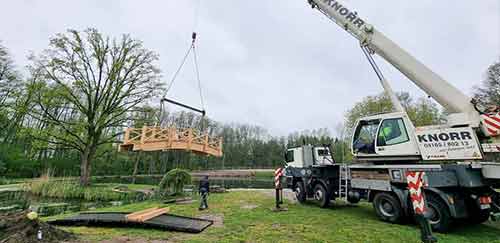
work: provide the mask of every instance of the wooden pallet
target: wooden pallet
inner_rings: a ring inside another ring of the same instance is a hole
[[[142,223],[146,221],[161,215],[168,213],[171,210],[167,207],[165,208],[161,208],[153,207],[155,208],[151,208],[136,212],[129,214],[125,216],[127,221],[136,222]]]
[[[151,127],[145,126],[142,128],[127,128],[125,132],[123,144],[120,145],[119,150],[122,151],[154,151],[177,150],[182,150],[191,151],[195,153],[210,155],[218,157],[222,157],[222,138],[218,138],[210,136],[206,133],[201,132],[191,128],[187,129],[177,129],[174,127],[163,128],[159,127]]]

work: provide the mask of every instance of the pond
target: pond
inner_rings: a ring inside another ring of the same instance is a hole
[[[33,196],[28,193],[21,190],[11,191],[0,191],[0,213],[10,211],[18,211],[26,209],[36,212],[41,216],[48,216],[72,212],[92,210],[103,207],[124,205],[133,201],[114,201],[106,202],[96,201],[74,200],[51,198],[42,198]]]

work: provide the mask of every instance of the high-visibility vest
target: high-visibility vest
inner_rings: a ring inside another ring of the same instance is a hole
[[[385,137],[390,135],[392,132],[392,127],[388,126],[383,128],[382,129],[379,133],[379,137],[386,139],[385,138]]]

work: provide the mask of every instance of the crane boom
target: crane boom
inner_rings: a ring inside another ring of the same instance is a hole
[[[479,127],[480,115],[476,110],[472,103],[472,99],[445,80],[380,32],[376,30],[373,26],[367,23],[354,11],[352,11],[343,4],[338,1],[332,0],[308,0],[312,7],[317,9],[335,22],[361,42],[361,45],[369,48],[390,63],[415,84],[451,113],[458,113],[460,122],[453,125],[469,125],[473,127]]]

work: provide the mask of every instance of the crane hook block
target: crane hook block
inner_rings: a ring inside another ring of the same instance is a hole
[[[195,33],[194,31],[192,34],[192,38],[193,44],[195,42],[197,35],[196,31]]]

